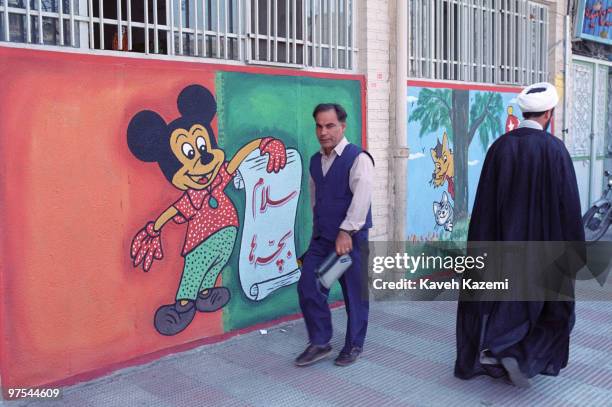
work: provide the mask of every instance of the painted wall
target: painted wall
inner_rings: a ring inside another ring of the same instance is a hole
[[[521,116],[516,100],[518,88],[460,85],[444,83],[409,81],[407,89],[408,129],[408,144],[410,151],[407,181],[408,185],[407,198],[406,239],[412,241],[451,240],[466,241],[470,215],[480,175],[487,149],[498,136],[517,127]]]
[[[349,111],[347,138],[361,145],[364,138],[364,82],[361,76],[306,74],[295,71],[80,55],[0,48],[0,75],[5,79],[0,86],[0,211],[3,215],[0,270],[1,310],[0,374],[4,388],[73,382],[204,342],[221,339],[239,330],[299,312],[295,284],[300,273],[295,260],[305,249],[312,229],[307,184],[309,157],[318,150],[311,113],[316,103],[338,101]],[[162,226],[160,235],[145,226],[157,219]],[[185,306],[175,307],[176,299],[184,299]],[[184,326],[176,327],[177,315]],[[183,312],[194,304],[196,311]],[[332,298],[341,298],[337,288]],[[204,265],[207,273],[196,272]]]

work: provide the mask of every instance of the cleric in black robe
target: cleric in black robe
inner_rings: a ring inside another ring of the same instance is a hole
[[[584,235],[577,182],[573,165],[568,152],[562,141],[546,131],[558,99],[555,88],[547,83],[539,83],[524,89],[517,99],[525,119],[518,128],[503,135],[492,144],[487,153],[480,178],[469,227],[468,241],[584,241]],[[507,376],[516,386],[529,387],[529,378],[539,374],[556,375],[567,365],[569,353],[569,337],[575,320],[574,301],[541,301],[509,302],[459,301],[457,320],[457,357],[454,375],[465,380],[484,373],[494,377]]]

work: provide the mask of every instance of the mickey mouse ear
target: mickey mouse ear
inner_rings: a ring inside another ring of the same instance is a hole
[[[164,145],[163,140],[166,136],[166,124],[162,117],[155,112],[148,110],[144,110],[136,114],[130,121],[127,131],[127,143],[130,150],[136,157],[142,161],[149,162],[157,162],[160,156],[160,152]]]
[[[179,112],[184,116],[197,117],[205,122],[209,123],[213,118],[216,113],[217,108],[215,99],[211,92],[202,86],[198,85],[190,85],[181,91],[178,97],[177,104]]]

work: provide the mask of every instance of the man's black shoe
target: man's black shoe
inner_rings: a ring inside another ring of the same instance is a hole
[[[349,352],[341,351],[337,358],[335,360],[335,365],[340,366],[347,366],[355,362],[362,351],[362,349],[358,347],[353,347]]]
[[[312,364],[324,358],[330,354],[332,348],[329,344],[321,346],[310,344],[303,353],[296,358],[295,363],[296,366],[307,366]]]

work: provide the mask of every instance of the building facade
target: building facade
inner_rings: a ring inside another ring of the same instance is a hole
[[[318,150],[311,113],[317,102],[341,102],[349,112],[347,138],[371,151],[376,163],[371,240],[464,240],[484,153],[493,140],[516,126],[520,117],[515,98],[522,86],[544,80],[553,82],[561,94],[568,95],[568,66],[573,66],[567,3],[517,0],[143,0],[7,0],[0,4],[0,69],[4,79],[0,93],[1,208],[7,220],[2,231],[1,312],[0,376],[5,388],[75,382],[279,321],[300,316],[295,287],[299,272],[296,260],[307,247],[311,221],[307,183],[309,157]],[[188,120],[192,130],[207,129],[207,144],[228,162],[242,156],[236,177],[216,175],[208,192],[198,193],[176,187],[171,162],[182,153],[156,147],[170,138],[175,124]],[[185,329],[173,334],[156,316],[162,306],[173,303],[179,292],[226,286],[232,298],[216,312],[198,312]],[[196,289],[183,279],[186,261],[202,240],[214,236],[231,248]],[[290,160],[278,173],[268,171],[258,151],[246,148],[269,136],[283,142]],[[164,226],[159,249],[143,227],[171,205],[182,202],[193,211]],[[555,117],[554,133],[562,138],[570,122],[567,96]],[[452,218],[441,216],[441,207],[451,208]],[[193,224],[206,232],[190,235]],[[216,216],[215,208],[225,208],[224,216]],[[341,298],[337,286],[331,298]]]

